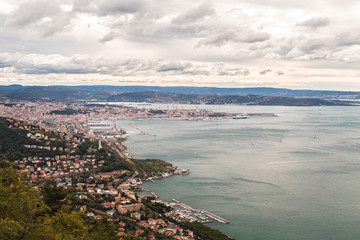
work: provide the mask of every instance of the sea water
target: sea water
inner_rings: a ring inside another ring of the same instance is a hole
[[[302,240],[358,239],[360,235],[360,107],[271,107],[249,106],[202,106],[220,112],[253,113],[274,113],[279,117],[256,117],[245,119],[211,120],[202,121],[168,120],[119,121],[120,127],[125,127],[131,139],[126,143],[135,158],[157,158],[165,160],[181,168],[191,169],[190,175],[173,177],[155,181],[158,183],[144,182],[144,187],[157,193],[161,199],[170,202],[174,198],[193,207],[207,210],[229,220],[230,224],[214,222],[209,225],[237,239],[290,240]],[[139,129],[157,136],[140,135]]]

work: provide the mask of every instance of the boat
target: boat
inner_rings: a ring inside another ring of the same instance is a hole
[[[237,115],[232,118],[234,119],[246,119],[249,117],[242,115]]]

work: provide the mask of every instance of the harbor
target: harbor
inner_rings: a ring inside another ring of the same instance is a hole
[[[181,213],[181,214],[186,216],[194,221],[198,221],[202,223],[208,223],[213,221],[214,220],[224,224],[228,224],[231,222],[227,220],[208,211],[201,209],[195,209],[186,204],[179,201],[175,199],[170,199],[174,202],[170,205],[174,207]]]

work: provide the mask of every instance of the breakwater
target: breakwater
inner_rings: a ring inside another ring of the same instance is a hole
[[[206,220],[206,217],[208,217],[217,221],[221,223],[228,224],[231,222],[227,220],[208,211],[201,209],[196,209],[175,199],[171,199],[174,203],[185,209],[190,211],[189,216],[190,217],[194,217],[191,215],[194,215],[199,218],[204,220],[204,222],[210,222]],[[201,215],[205,215],[206,216],[201,216]]]

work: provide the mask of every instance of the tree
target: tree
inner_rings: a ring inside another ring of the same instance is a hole
[[[49,206],[52,212],[57,212],[61,207],[64,203],[63,199],[65,199],[67,194],[66,193],[63,188],[64,187],[58,187],[55,181],[51,179],[50,179],[46,181],[44,185],[41,189],[41,194],[43,197],[44,202]]]
[[[89,219],[89,221],[91,224],[90,235],[89,233],[90,239],[105,240],[117,240],[116,233],[114,230],[114,227],[112,221],[110,222],[106,216],[104,216],[102,220]]]
[[[2,162],[0,165],[0,217],[1,239],[22,239],[30,232],[38,228],[41,224],[40,218],[38,217],[48,210],[47,205],[43,202],[38,193],[33,187],[26,182],[26,176],[18,173],[12,166]]]
[[[86,222],[83,212],[73,211],[71,210],[71,206],[65,204],[54,216],[50,217],[45,220],[48,224],[46,224],[42,232],[53,233],[56,239],[71,240],[84,239],[88,239],[88,235],[89,227]]]

